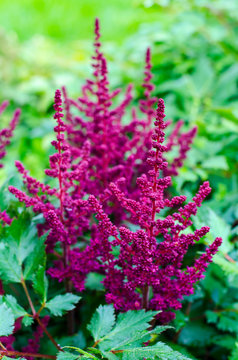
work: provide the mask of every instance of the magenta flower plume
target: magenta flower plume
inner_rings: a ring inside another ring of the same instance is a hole
[[[6,154],[6,148],[10,143],[10,139],[12,138],[14,130],[15,130],[16,126],[19,121],[20,113],[21,115],[21,110],[19,109],[17,109],[14,113],[12,118],[10,122],[8,127],[1,130],[0,131],[0,160],[4,158]],[[0,106],[0,115],[2,114],[8,105],[8,101],[4,101]],[[0,168],[4,167],[3,166],[2,162],[1,164],[0,162]]]
[[[53,128],[57,138],[51,142],[56,151],[49,159],[50,163],[50,168],[45,170],[46,175],[56,180],[55,187],[44,184],[30,176],[21,163],[17,161],[16,166],[23,179],[25,185],[30,195],[12,186],[9,187],[9,191],[16,196],[18,200],[24,203],[26,207],[32,207],[35,213],[41,213],[46,221],[38,225],[39,235],[49,231],[46,242],[48,252],[54,253],[58,256],[54,266],[47,271],[51,276],[61,281],[65,279],[70,279],[77,289],[83,289],[84,285],[85,275],[88,271],[86,266],[83,269],[83,275],[79,273],[78,268],[75,270],[72,266],[71,258],[74,257],[74,262],[81,257],[81,252],[78,248],[74,246],[83,233],[89,226],[87,215],[87,202],[82,198],[86,195],[84,189],[88,181],[87,176],[88,161],[90,150],[87,142],[78,150],[77,155],[72,156],[73,151],[65,139],[66,126],[63,120],[64,115],[63,112],[61,94],[60,90],[56,90],[55,95],[54,107],[55,113],[54,118],[58,124]],[[62,250],[61,254],[55,253],[55,247],[60,242]]]
[[[147,118],[146,126],[151,126],[151,123],[155,115],[155,111],[154,106],[157,102],[157,98],[156,97],[152,97],[151,94],[155,87],[151,81],[153,77],[151,70],[152,66],[151,61],[151,52],[150,48],[147,48],[145,62],[145,67],[144,76],[145,74],[144,82],[141,86],[145,89],[144,93],[145,99],[141,99],[140,102],[140,108],[141,112],[146,114]]]
[[[216,238],[203,255],[195,261],[193,266],[183,269],[183,259],[190,246],[194,245],[197,241],[208,233],[209,227],[205,226],[192,232],[184,233],[192,224],[191,216],[197,214],[197,208],[201,206],[203,200],[207,197],[211,190],[208,182],[204,182],[192,200],[185,205],[186,197],[181,195],[170,199],[165,198],[164,192],[171,182],[171,177],[162,175],[168,165],[163,155],[167,150],[167,146],[163,145],[166,125],[164,121],[164,101],[159,98],[154,130],[152,137],[152,150],[148,152],[147,162],[150,168],[147,173],[137,179],[137,184],[140,190],[140,195],[138,201],[128,198],[115,182],[110,184],[110,191],[123,209],[131,215],[126,224],[118,228],[114,226],[95,197],[89,197],[89,204],[92,210],[97,213],[98,226],[97,233],[91,241],[92,252],[97,248],[98,259],[101,269],[106,274],[103,282],[107,292],[106,297],[107,302],[114,304],[115,308],[122,310],[136,309],[140,308],[162,310],[159,316],[161,321],[167,322],[175,315],[170,311],[181,308],[181,301],[184,296],[192,293],[194,284],[203,277],[204,272],[221,243],[221,238]],[[165,213],[166,208],[179,208],[172,213],[159,217],[161,210]],[[139,227],[135,230],[130,230],[130,223]],[[117,252],[113,251],[114,247],[120,248]]]
[[[19,122],[19,118],[21,113],[20,109],[17,109],[14,113],[8,127],[1,130],[0,131],[0,160],[1,160],[5,157],[6,153],[6,148],[10,143],[14,131],[18,122]],[[4,211],[0,211],[0,222],[3,226],[6,225],[10,225],[12,221],[12,220],[6,212],[5,209]],[[0,115],[4,112],[7,107],[9,103],[9,102],[5,100],[0,106]],[[0,161],[0,169],[1,167],[2,169],[3,165]]]

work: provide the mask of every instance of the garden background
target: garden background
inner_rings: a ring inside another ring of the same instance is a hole
[[[12,112],[17,106],[22,109],[21,119],[8,150],[0,176],[2,188],[0,199],[1,208],[5,209],[13,197],[6,190],[8,185],[21,186],[21,181],[14,167],[15,158],[22,161],[31,174],[40,180],[44,180],[44,170],[48,165],[48,157],[52,152],[50,141],[54,139],[53,98],[55,89],[65,85],[71,98],[79,96],[81,86],[91,73],[90,66],[92,51],[94,19],[100,18],[103,47],[108,63],[111,88],[121,87],[125,89],[129,82],[134,82],[135,105],[142,96],[141,85],[143,81],[144,54],[147,47],[151,46],[155,89],[154,93],[165,100],[167,117],[175,121],[184,120],[186,130],[197,125],[198,133],[183,167],[173,183],[173,194],[182,193],[191,197],[202,181],[209,180],[214,191],[198,214],[197,224],[212,226],[212,236],[222,236],[223,244],[219,253],[215,257],[214,264],[210,265],[205,279],[197,286],[195,294],[184,300],[183,311],[179,311],[174,323],[177,332],[174,340],[170,335],[166,340],[171,342],[176,349],[187,352],[196,359],[238,360],[238,354],[238,204],[238,51],[238,2],[234,0],[137,0],[133,1],[123,0],[69,0],[65,1],[45,0],[0,0],[0,100],[9,99],[10,105],[1,117],[1,128],[8,124]],[[90,291],[101,291],[93,282],[88,285]],[[78,341],[85,341],[81,332]],[[88,294],[90,306],[94,306]],[[85,314],[85,323],[89,320]]]

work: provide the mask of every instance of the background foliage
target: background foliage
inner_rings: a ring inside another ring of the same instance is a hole
[[[213,226],[214,236],[222,236],[224,240],[223,246],[194,295],[184,301],[183,311],[178,312],[175,324],[176,334],[168,332],[163,335],[172,347],[185,353],[189,352],[197,359],[237,360],[238,324],[238,251],[237,246],[238,224],[237,190],[238,136],[238,68],[237,62],[238,34],[238,4],[236,0],[155,0],[136,1],[116,0],[109,2],[105,0],[57,1],[33,0],[10,1],[1,0],[0,5],[0,65],[0,99],[8,99],[12,102],[9,110],[1,117],[2,127],[7,123],[13,108],[21,105],[23,113],[13,142],[9,149],[0,177],[2,188],[0,199],[1,210],[15,207],[6,191],[7,184],[18,182],[13,165],[15,159],[21,160],[35,177],[44,178],[43,169],[47,166],[54,121],[50,121],[52,110],[53,93],[56,87],[66,85],[71,96],[77,97],[83,80],[89,75],[89,61],[92,48],[92,33],[94,17],[98,16],[101,21],[105,52],[109,60],[110,79],[113,87],[120,86],[125,87],[131,81],[136,84],[135,90],[138,100],[142,94],[140,87],[143,76],[142,60],[146,48],[149,44],[152,49],[153,70],[156,95],[161,96],[165,99],[167,115],[175,121],[181,118],[185,120],[187,127],[198,126],[198,134],[193,148],[173,188],[174,193],[182,192],[191,197],[201,180],[209,179],[213,188],[213,192],[205,210],[199,214],[199,224]],[[88,293],[83,299],[80,312],[81,325],[76,346],[84,347],[87,336],[86,326],[92,315],[92,310],[103,299],[99,282],[93,276],[88,279]]]

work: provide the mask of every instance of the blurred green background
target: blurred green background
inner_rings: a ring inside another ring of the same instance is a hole
[[[224,237],[223,250],[209,270],[209,275],[191,300],[193,306],[190,312],[180,313],[177,318],[178,344],[186,347],[201,359],[225,360],[233,350],[234,356],[228,359],[237,360],[238,356],[234,349],[237,341],[238,325],[238,251],[237,247],[238,233],[238,94],[238,0],[232,0],[69,0],[0,0],[0,101],[9,98],[11,105],[1,117],[1,127],[7,124],[15,107],[20,106],[22,110],[21,122],[16,130],[14,139],[9,149],[0,178],[1,184],[12,176],[17,179],[13,164],[15,159],[20,159],[35,177],[44,178],[44,170],[48,165],[48,155],[51,151],[50,141],[53,137],[52,103],[55,89],[66,84],[71,97],[76,98],[80,95],[80,87],[91,74],[90,68],[92,51],[94,18],[100,17],[103,49],[108,60],[109,74],[112,89],[118,86],[125,90],[129,82],[134,82],[134,106],[143,94],[141,87],[143,79],[144,55],[147,46],[151,46],[152,53],[155,94],[165,99],[167,116],[175,121],[181,118],[185,120],[185,129],[198,125],[198,134],[183,168],[174,182],[174,192],[183,193],[191,197],[202,181],[209,179],[214,190],[206,208],[199,214],[200,224],[213,226],[213,235]],[[197,312],[206,314],[199,320],[192,321]],[[217,308],[225,316],[216,315]],[[233,308],[231,312],[225,310]]]

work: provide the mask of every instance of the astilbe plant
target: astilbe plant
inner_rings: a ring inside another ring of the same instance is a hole
[[[192,232],[185,232],[192,224],[191,216],[196,214],[198,208],[209,194],[211,189],[207,181],[202,184],[198,192],[191,201],[184,205],[186,197],[181,195],[168,199],[164,196],[164,192],[171,183],[171,177],[161,175],[168,165],[164,160],[163,153],[168,149],[163,145],[166,125],[164,121],[164,100],[159,99],[154,131],[152,135],[152,145],[153,149],[149,151],[147,159],[150,170],[137,179],[137,185],[141,191],[138,201],[129,198],[122,192],[117,184],[112,182],[109,186],[110,190],[123,209],[130,213],[131,217],[130,222],[138,226],[137,230],[130,230],[130,225],[117,228],[110,220],[99,202],[94,196],[90,196],[88,200],[92,210],[96,212],[98,221],[98,232],[94,234],[91,244],[91,251],[95,253],[105,275],[103,282],[106,289],[106,299],[108,303],[113,303],[116,309],[126,311],[130,309],[146,309],[163,310],[159,317],[161,321],[166,322],[173,318],[173,314],[170,310],[180,309],[183,296],[192,294],[194,284],[203,277],[204,272],[222,242],[222,238],[216,238],[201,257],[195,260],[194,265],[183,268],[183,259],[190,245],[193,245],[209,232],[209,227],[205,226]],[[174,212],[165,215],[165,209],[176,208]],[[163,211],[163,216],[158,215]]]
[[[63,122],[63,110],[60,90],[56,90],[54,108],[57,125],[54,129],[57,138],[52,143],[57,152],[50,156],[50,168],[45,171],[46,175],[56,180],[57,184],[54,188],[31,177],[21,163],[17,161],[16,166],[24,181],[30,195],[12,186],[8,189],[27,207],[33,207],[33,212],[43,215],[44,221],[38,225],[39,236],[49,231],[46,241],[47,251],[55,256],[54,266],[49,268],[48,272],[52,277],[65,282],[66,290],[71,292],[73,285],[78,292],[84,289],[86,275],[91,272],[97,272],[105,275],[104,282],[107,302],[113,303],[116,308],[124,311],[139,308],[162,310],[160,317],[164,322],[172,318],[172,313],[166,311],[180,308],[182,297],[192,293],[194,283],[201,278],[213,254],[217,251],[221,238],[216,239],[204,255],[195,261],[194,265],[184,270],[182,262],[189,246],[195,243],[209,231],[209,227],[203,227],[190,234],[183,233],[192,223],[190,217],[195,214],[202,201],[211,191],[209,183],[205,182],[191,202],[183,206],[186,196],[178,196],[170,199],[166,190],[171,184],[170,175],[177,175],[196,132],[196,127],[181,135],[182,120],[178,122],[168,139],[167,145],[163,145],[165,129],[170,122],[164,123],[164,102],[159,98],[157,114],[153,108],[157,99],[151,95],[154,88],[151,82],[151,57],[149,48],[147,51],[144,83],[145,97],[138,105],[144,117],[139,119],[134,108],[132,112],[132,122],[124,126],[122,118],[132,98],[130,85],[122,104],[112,108],[113,99],[120,91],[109,92],[106,59],[101,51],[99,23],[96,19],[95,30],[94,80],[88,80],[83,89],[83,96],[76,101],[69,99],[65,88],[63,88],[66,118]],[[178,146],[179,154],[170,165],[165,161],[166,155],[174,146]],[[72,106],[80,110],[84,117],[72,115]],[[89,212],[96,211],[99,222],[98,227]],[[157,217],[162,213],[175,207],[174,213]],[[156,113],[155,131],[150,126]],[[127,224],[138,226],[138,230],[132,231]],[[110,219],[114,218],[114,226]]]
[[[49,274],[60,281],[66,280],[68,290],[72,288],[72,283],[78,291],[83,291],[85,278],[88,272],[95,271],[100,267],[93,254],[89,249],[83,233],[89,229],[94,235],[95,229],[95,224],[89,223],[88,205],[84,198],[85,194],[92,194],[100,198],[107,213],[112,214],[117,224],[121,224],[126,215],[113,199],[112,195],[107,186],[113,181],[121,182],[127,195],[138,201],[139,192],[135,186],[136,178],[146,171],[149,165],[145,162],[147,150],[151,148],[151,121],[155,114],[154,105],[158,98],[151,96],[155,86],[150,82],[152,78],[150,49],[147,49],[146,56],[145,76],[143,84],[145,99],[140,100],[139,108],[145,118],[139,119],[134,108],[132,112],[132,120],[130,124],[124,125],[122,120],[126,109],[132,99],[132,86],[129,84],[125,97],[121,104],[113,107],[113,99],[121,90],[110,92],[107,74],[107,62],[101,50],[99,22],[96,18],[95,27],[95,53],[93,57],[94,80],[88,80],[82,89],[82,96],[76,101],[69,99],[65,87],[63,89],[65,108],[65,121],[63,122],[62,104],[60,90],[56,92],[55,105],[57,125],[54,130],[57,136],[57,140],[52,142],[57,152],[50,157],[50,169],[46,170],[46,175],[58,179],[58,185],[54,188],[46,185],[31,177],[21,163],[17,161],[16,166],[23,179],[31,196],[13,187],[8,188],[16,197],[28,207],[32,206],[34,212],[43,214],[45,220],[43,224],[38,224],[39,236],[50,229],[46,243],[48,252],[54,253],[56,257],[54,267],[47,270]],[[177,162],[170,165],[176,171],[180,167],[195,133],[195,127],[187,133],[178,135],[183,122],[180,121],[169,138],[168,150],[178,144],[183,144],[180,148],[180,156]],[[72,115],[72,107],[79,109],[84,117]],[[56,251],[60,241],[62,252]],[[120,180],[125,176],[127,181]],[[55,206],[55,199],[59,201]],[[163,170],[169,171],[169,168]]]

